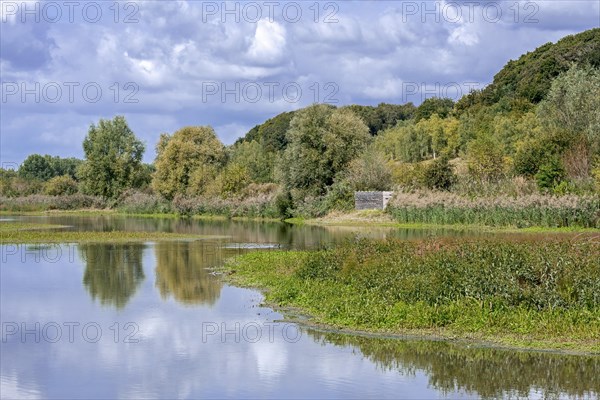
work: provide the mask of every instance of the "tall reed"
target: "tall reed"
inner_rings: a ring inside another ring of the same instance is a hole
[[[452,193],[432,191],[418,191],[414,192],[397,192],[388,206],[388,212],[400,223],[462,224],[473,224],[493,226],[513,226],[521,228],[534,226],[547,227],[573,227],[600,228],[600,196],[576,196],[572,195],[560,196],[541,195],[537,194],[518,197],[502,196],[474,198],[467,198]]]

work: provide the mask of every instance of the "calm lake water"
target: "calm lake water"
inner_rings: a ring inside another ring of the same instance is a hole
[[[180,232],[223,236],[227,239],[128,244],[1,245],[0,291],[2,331],[0,373],[1,398],[414,398],[555,397],[597,398],[600,391],[600,357],[571,356],[537,352],[523,352],[461,345],[435,341],[370,338],[319,332],[282,321],[281,314],[260,306],[262,296],[255,291],[225,285],[210,270],[228,258],[250,251],[271,251],[275,248],[290,249],[318,248],[354,236],[417,238],[435,235],[462,235],[452,231],[425,231],[384,228],[362,229],[308,227],[271,223],[104,217],[18,217],[27,221],[68,225],[71,230],[123,230]]]

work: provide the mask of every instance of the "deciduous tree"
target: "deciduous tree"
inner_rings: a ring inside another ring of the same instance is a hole
[[[187,195],[198,195],[203,193],[207,186],[216,176],[219,169],[224,164],[226,157],[224,146],[217,137],[212,127],[208,126],[191,126],[180,129],[171,136],[167,134],[161,135],[157,148],[157,155],[155,163],[156,170],[153,177],[152,188],[167,198],[172,199],[176,194]]]
[[[117,198],[125,189],[134,187],[142,168],[141,162],[144,150],[144,146],[131,130],[123,116],[118,116],[111,120],[101,119],[97,126],[92,124],[83,143],[83,147],[85,155],[85,161],[79,168],[78,173],[84,193],[101,196],[107,198]]]

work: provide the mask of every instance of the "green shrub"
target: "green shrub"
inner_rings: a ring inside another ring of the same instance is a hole
[[[354,207],[354,187],[346,180],[339,180],[329,187],[324,199],[324,211],[328,212],[332,210],[345,211],[351,211]]]
[[[565,170],[561,162],[556,158],[551,158],[548,162],[541,166],[535,176],[536,181],[538,186],[540,190],[545,191],[551,190],[561,182],[565,178],[566,174]]]
[[[292,216],[293,201],[291,195],[290,191],[284,191],[280,193],[275,197],[275,209],[277,210],[277,214],[282,218],[286,219]]]
[[[494,138],[487,136],[482,136],[469,143],[468,148],[468,168],[470,175],[477,179],[484,181],[496,181],[504,175],[506,167],[506,162],[504,158],[504,151],[500,143]]]
[[[596,164],[594,168],[592,170],[592,175],[594,179],[596,189],[600,194],[600,157],[596,162]]]
[[[392,166],[392,179],[394,184],[406,189],[417,189],[423,187],[424,175],[425,169],[422,164],[417,163],[413,164],[407,163],[394,163]]]
[[[540,166],[547,162],[549,157],[551,157],[553,150],[552,146],[548,140],[530,139],[518,145],[513,162],[513,169],[516,174],[528,177],[533,177],[539,170]]]
[[[424,175],[424,182],[425,186],[431,189],[448,190],[456,182],[457,178],[446,156],[442,156],[435,160],[425,168]]]
[[[392,189],[392,174],[386,158],[384,155],[371,148],[364,153],[359,157],[350,162],[346,176],[353,189],[359,191],[384,191]]]
[[[327,205],[325,200],[325,196],[311,196],[309,195],[294,201],[294,207],[291,211],[293,217],[298,218],[314,218],[323,216],[328,213]]]
[[[78,187],[77,183],[71,176],[67,175],[60,176],[54,177],[47,181],[44,186],[44,193],[48,195],[56,196],[63,195],[69,195],[74,194],[78,192]]]
[[[220,175],[221,191],[220,195],[224,198],[234,197],[240,194],[251,182],[249,173],[246,167],[245,167],[240,164],[233,163],[224,168]]]

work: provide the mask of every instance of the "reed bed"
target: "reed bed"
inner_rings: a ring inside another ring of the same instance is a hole
[[[446,192],[424,191],[398,192],[390,202],[387,209],[388,213],[397,221],[401,223],[421,223],[447,225],[452,224],[469,224],[504,227],[509,226],[520,228],[537,226],[542,227],[569,227],[600,228],[600,196],[579,196],[569,195],[561,196],[539,195],[527,195],[518,197],[504,196],[469,198]]]
[[[280,217],[279,213],[274,203],[275,194],[261,194],[256,196],[239,199],[224,199],[212,197],[176,197],[172,202],[173,209],[179,214],[188,216],[197,215],[210,215],[232,217],[265,218],[276,218]]]
[[[23,197],[6,197],[0,196],[0,211],[23,212],[57,210],[67,210],[88,209],[92,208],[99,209],[107,207],[107,202],[100,197],[79,194],[55,196],[35,194]]]

